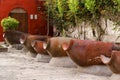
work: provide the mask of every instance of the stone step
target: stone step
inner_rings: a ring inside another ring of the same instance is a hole
[[[7,52],[8,50],[8,48],[0,47],[0,52]]]

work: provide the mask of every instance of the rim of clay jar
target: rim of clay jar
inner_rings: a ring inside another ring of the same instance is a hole
[[[62,44],[62,47],[64,51],[69,51],[72,45],[73,45],[74,39],[71,39],[69,43],[65,42]]]
[[[25,43],[27,37],[26,33],[25,35],[24,33],[20,39],[20,43],[23,44]]]
[[[50,46],[50,39],[47,39],[47,41],[43,42],[43,49],[47,50],[45,49],[49,48],[47,47]]]

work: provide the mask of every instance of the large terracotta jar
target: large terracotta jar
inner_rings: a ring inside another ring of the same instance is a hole
[[[86,66],[95,65],[99,65],[103,64],[103,63],[100,58],[100,55],[103,55],[107,57],[111,57],[111,54],[114,47],[115,47],[113,43],[108,42],[96,41],[87,40],[83,40],[73,39],[75,40],[71,40],[69,45],[65,43],[62,45],[63,50],[64,49],[74,62],[80,66]]]
[[[3,37],[8,44],[11,45],[16,44],[20,44],[20,39],[22,36],[23,35],[27,34],[26,33],[14,30],[6,30],[3,35]]]
[[[43,48],[43,45],[45,41],[35,40],[31,42],[31,44],[35,51],[40,54],[48,55],[47,51]]]
[[[38,53],[36,57],[36,61],[43,62],[44,62],[47,63],[45,62],[49,63],[51,59],[51,55],[50,57],[49,55],[45,49],[44,50],[43,45],[45,41],[35,40],[31,42],[31,44],[35,51]]]
[[[111,57],[110,58],[103,55],[100,56],[100,57],[104,64],[108,65],[112,72],[119,74],[120,74],[120,51],[112,51]]]
[[[30,52],[34,54],[33,58],[34,57],[38,54],[37,53],[34,49],[31,44],[33,40],[34,42],[34,40],[47,41],[45,40],[49,37],[47,36],[37,35],[33,35],[27,34],[29,35],[23,35],[20,40],[21,44],[23,44]]]
[[[62,49],[62,44],[64,43],[69,44],[69,43],[72,38],[64,37],[51,37],[53,38],[49,38],[47,41],[47,43],[44,43],[44,49],[46,49],[49,55],[53,57],[62,57],[67,56],[66,52]]]

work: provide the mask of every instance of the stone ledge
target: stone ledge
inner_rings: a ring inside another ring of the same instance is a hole
[[[0,47],[0,52],[7,52],[8,50],[8,48]]]
[[[40,54],[38,53],[35,59],[35,61],[40,62],[49,63],[49,62],[51,59],[52,58],[48,55]]]
[[[60,67],[72,68],[76,68],[78,66],[69,58],[71,57],[66,56],[68,57],[52,57],[52,58],[49,63],[51,66]]]
[[[107,67],[109,66],[103,65],[92,65],[91,66],[83,67],[81,66],[77,66],[78,70],[83,73],[91,74],[101,76],[110,76],[114,73]]]

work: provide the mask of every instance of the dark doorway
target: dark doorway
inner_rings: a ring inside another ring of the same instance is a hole
[[[23,9],[19,8],[16,8],[12,10],[9,14],[9,16],[10,16],[16,19],[20,22],[18,27],[17,30],[23,32],[27,33],[28,31],[28,16],[27,12]]]

